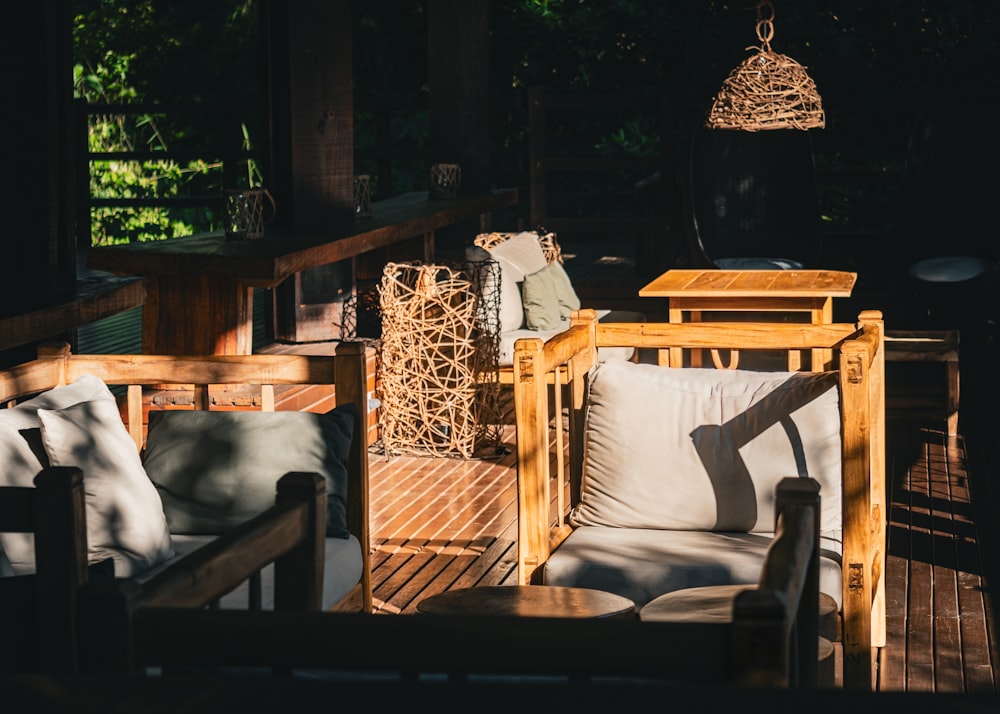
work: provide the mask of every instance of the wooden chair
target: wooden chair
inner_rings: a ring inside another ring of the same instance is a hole
[[[512,384],[514,374],[512,365],[515,342],[520,338],[538,336],[545,340],[568,328],[569,322],[564,319],[558,326],[541,330],[529,329],[521,297],[522,288],[511,279],[511,274],[504,268],[498,266],[499,288],[495,284],[497,279],[487,280],[482,290],[484,302],[489,310],[498,310],[499,316],[493,319],[499,322],[499,333],[497,337],[497,378],[500,384]],[[563,264],[562,249],[554,232],[535,231],[534,235],[540,249],[537,257],[529,260],[544,261],[545,265]],[[636,311],[605,308],[594,308],[601,322],[627,322],[642,321],[646,319],[644,314]],[[519,235],[507,232],[479,233],[474,240],[474,245],[492,255],[492,250]],[[632,359],[635,351],[628,349],[610,348],[602,351],[601,359]],[[491,373],[483,381],[489,382],[495,376]],[[493,258],[489,262],[498,262]],[[580,303],[577,297],[576,306]]]
[[[141,644],[141,633],[134,627],[135,613],[151,608],[201,609],[209,607],[269,564],[274,563],[275,609],[281,611],[320,612],[323,579],[326,497],[324,480],[317,474],[288,473],[278,481],[275,506],[172,564],[141,584],[128,579],[90,581],[82,586],[78,596],[80,640],[84,672],[137,672],[134,652]],[[175,636],[182,637],[190,644],[196,631],[175,631]]]
[[[78,572],[87,561],[86,529],[78,525],[68,532],[70,517],[34,522],[23,519],[12,524],[17,529],[40,528],[43,546],[49,538],[76,537],[75,546],[51,568],[44,566],[50,560],[38,560],[41,598],[62,599],[62,614],[52,619],[61,624],[75,617],[82,647],[128,642],[128,614],[137,607],[152,603],[193,607],[209,604],[249,578],[249,590],[253,601],[257,571],[274,561],[275,607],[314,608],[323,586],[324,540],[340,540],[326,537],[326,509],[325,482],[314,475],[286,476],[280,502],[259,517],[220,536],[198,550],[166,564],[155,576],[140,583],[119,577],[117,583],[89,582]],[[75,382],[84,375],[101,379],[106,385],[123,387],[121,411],[135,447],[141,450],[145,440],[143,388],[169,386],[188,391],[195,409],[207,409],[224,384],[231,389],[257,387],[262,410],[274,410],[276,385],[321,385],[338,405],[353,404],[353,434],[347,456],[346,527],[358,544],[361,563],[359,580],[334,607],[343,611],[372,612],[368,526],[367,383],[365,346],[359,343],[339,344],[335,357],[312,355],[192,356],[135,355],[74,355],[65,344],[42,347],[38,359],[0,372],[0,400],[10,407],[32,396]],[[123,669],[129,665],[127,646],[103,652],[104,659],[88,658],[83,663],[92,667],[99,661]],[[80,590],[78,606],[94,615],[89,622],[66,601],[73,590]],[[62,669],[72,669],[73,660],[65,651],[54,660]],[[122,624],[115,639],[102,629],[100,622]],[[20,493],[21,507],[30,496]],[[48,587],[54,571],[55,589]],[[61,531],[48,528],[54,520]],[[278,561],[295,564],[291,567],[277,565]]]
[[[820,555],[820,484],[812,478],[786,477],[776,487],[776,515],[775,534],[766,553],[758,582],[751,585],[690,588],[667,593],[646,604],[638,615],[643,622],[733,622],[733,643],[741,649],[741,655],[731,666],[740,668],[742,683],[760,682],[811,687],[833,685],[832,667],[824,666],[824,677],[819,675],[819,661],[832,666],[832,647],[821,631],[819,579]],[[746,613],[756,608],[771,610],[770,627],[757,630],[755,625],[767,617],[749,618]],[[714,608],[720,591],[726,595]]]
[[[886,533],[884,363],[883,330],[880,312],[862,312],[857,324],[801,325],[766,323],[599,323],[591,311],[581,310],[574,316],[572,328],[548,340],[519,339],[514,362],[514,389],[518,458],[519,537],[519,583],[584,584],[567,581],[551,582],[550,558],[571,543],[578,528],[567,516],[581,503],[585,460],[594,447],[585,428],[593,412],[588,399],[588,376],[598,363],[595,358],[599,346],[625,346],[658,350],[673,348],[739,349],[744,353],[792,349],[832,349],[835,374],[816,373],[817,378],[836,384],[840,442],[838,497],[841,501],[842,543],[839,570],[829,562],[837,576],[842,617],[843,679],[846,688],[872,689],[877,648],[885,644],[884,558]],[[648,444],[653,462],[658,458],[659,444]],[[613,584],[584,585],[615,592]],[[633,367],[675,370],[667,366],[629,365]],[[549,385],[554,382],[559,386],[554,400]],[[564,404],[569,430],[562,429]],[[629,425],[616,424],[624,437]],[[605,434],[607,443],[617,443],[615,436]],[[638,404],[653,397],[641,394]],[[622,528],[610,529],[622,538]],[[642,560],[631,550],[635,564]]]

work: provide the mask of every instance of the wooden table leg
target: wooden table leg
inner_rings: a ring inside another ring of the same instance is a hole
[[[668,322],[672,324],[678,324],[683,323],[683,310],[674,306],[675,301],[671,298],[668,310]],[[683,348],[669,348],[669,367],[679,368],[683,366]]]
[[[819,307],[814,307],[810,312],[810,318],[813,324],[832,324],[833,320],[832,298],[826,298],[821,301]],[[833,354],[831,349],[816,349],[811,351],[811,370],[814,372],[832,369]]]

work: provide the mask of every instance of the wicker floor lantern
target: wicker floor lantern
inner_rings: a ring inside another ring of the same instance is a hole
[[[379,425],[386,455],[417,455],[473,457],[478,450],[496,450],[500,440],[498,353],[499,294],[485,294],[483,285],[499,285],[499,275],[488,280],[478,272],[497,269],[485,261],[461,270],[451,266],[390,262],[385,265],[380,291],[382,334],[379,356],[378,394],[381,404]]]
[[[824,127],[825,119],[820,96],[813,81],[803,66],[790,57],[772,51],[770,43],[774,33],[774,11],[770,2],[765,0],[757,5],[756,34],[761,43],[755,54],[745,60],[730,73],[714,100],[706,121],[706,127],[714,129],[726,129],[754,132],[763,130],[786,129],[805,130]]]

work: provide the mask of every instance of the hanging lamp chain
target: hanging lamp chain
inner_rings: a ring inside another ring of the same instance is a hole
[[[761,43],[760,48],[762,52],[771,52],[770,42],[773,38],[774,34],[774,16],[775,14],[773,6],[769,0],[762,0],[756,7],[756,13],[757,15],[755,28],[756,34]]]

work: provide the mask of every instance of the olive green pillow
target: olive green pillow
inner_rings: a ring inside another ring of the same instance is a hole
[[[197,411],[150,411],[147,442],[143,457],[143,467],[159,491],[170,532],[177,534],[222,534],[275,504],[276,482],[287,472],[313,472],[325,477],[327,491],[327,536],[347,538],[346,516],[347,462],[354,426],[354,407],[348,403],[324,414],[305,412]]]
[[[568,319],[570,312],[580,309],[581,303],[579,298],[572,285],[571,281],[562,264],[557,262],[554,262],[548,266],[549,271],[552,275],[555,283],[556,292],[560,307],[560,314],[563,319]]]
[[[569,317],[570,311],[580,309],[580,302],[562,265],[556,261],[536,272],[525,276],[522,286],[522,300],[524,308],[526,327],[533,330],[549,330],[559,328],[561,322]]]

